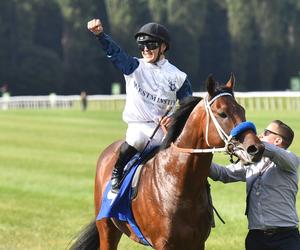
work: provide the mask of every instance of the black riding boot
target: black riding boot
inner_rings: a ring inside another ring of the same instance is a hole
[[[121,145],[119,157],[112,172],[111,183],[111,191],[114,193],[118,193],[119,189],[119,185],[122,178],[124,168],[131,158],[138,152],[135,148],[131,146],[126,142],[125,142]]]

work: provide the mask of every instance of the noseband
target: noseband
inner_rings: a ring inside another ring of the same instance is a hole
[[[183,148],[179,147],[172,143],[172,146],[181,152],[190,153],[209,153],[222,152],[226,152],[232,156],[235,152],[232,151],[236,150],[241,151],[241,148],[236,147],[233,142],[232,143],[233,138],[237,138],[240,134],[248,130],[252,130],[256,133],[255,125],[251,122],[243,122],[234,127],[229,135],[223,130],[212,111],[211,106],[214,101],[218,98],[222,96],[229,96],[233,97],[232,94],[225,92],[227,93],[221,93],[213,98],[208,102],[208,95],[204,99],[204,105],[206,113],[206,129],[205,138],[207,145],[211,148],[205,149],[199,149]],[[208,141],[208,131],[210,117],[220,137],[224,142],[226,146],[219,148],[211,147]],[[230,149],[229,151],[229,146],[233,146],[234,150]]]

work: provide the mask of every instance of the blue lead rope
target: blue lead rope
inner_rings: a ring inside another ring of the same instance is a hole
[[[231,130],[230,135],[235,138],[237,138],[239,135],[248,130],[252,130],[255,134],[257,134],[255,125],[254,124],[254,123],[247,121],[245,122],[243,122],[239,124],[234,128]]]

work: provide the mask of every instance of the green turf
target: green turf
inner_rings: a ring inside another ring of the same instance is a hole
[[[78,110],[19,110],[17,111],[0,111],[0,118],[0,231],[0,249],[10,250],[27,249],[33,250],[42,249],[66,249],[71,238],[86,224],[93,218],[93,185],[96,161],[101,151],[109,144],[117,139],[123,138],[126,126],[121,121],[121,112],[89,110],[85,113]],[[215,183],[211,181],[214,204],[226,222],[225,226],[216,218],[216,228],[212,230],[210,237],[207,243],[207,249],[238,250],[243,249],[245,235],[247,231],[247,221],[243,214],[245,205],[245,188],[244,183],[228,184]],[[256,113],[248,113],[248,119],[256,123],[260,132],[267,122],[273,119],[281,119],[288,122],[294,129],[296,133],[295,144],[290,148],[299,154],[300,150],[300,112],[296,113],[285,112],[279,113],[262,112]],[[123,237],[119,249],[128,250],[147,249]],[[226,162],[227,158],[223,155],[216,155],[215,160],[222,163]]]

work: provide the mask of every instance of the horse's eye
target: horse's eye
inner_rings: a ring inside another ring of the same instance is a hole
[[[221,112],[220,114],[219,112],[219,116],[222,118],[226,118],[227,116],[225,112]]]

